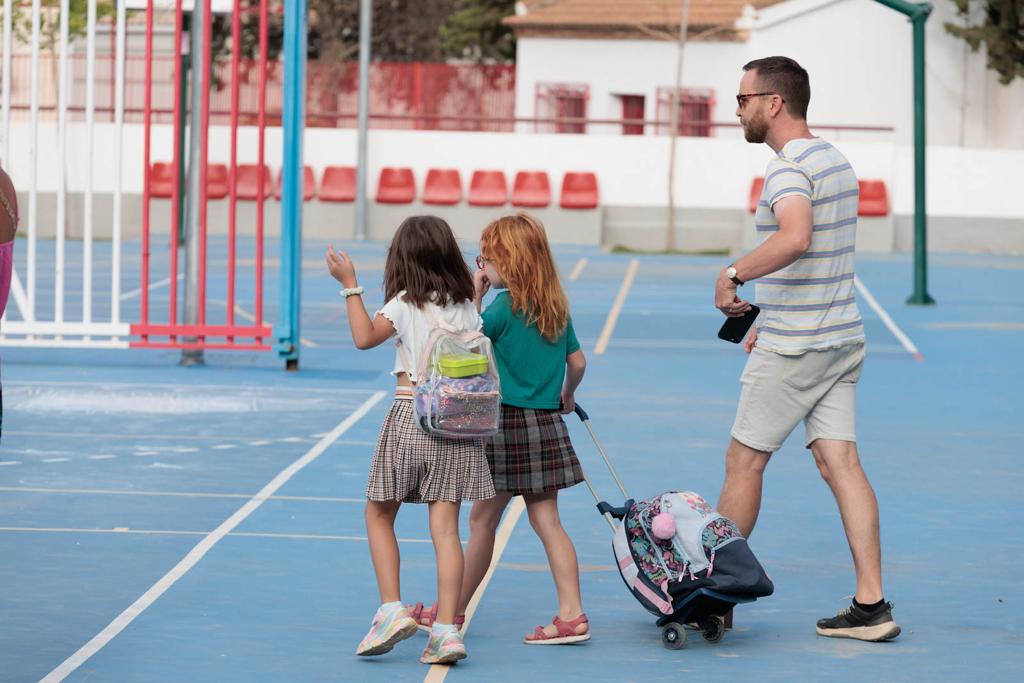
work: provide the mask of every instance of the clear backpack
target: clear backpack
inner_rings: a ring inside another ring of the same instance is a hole
[[[431,332],[422,354],[417,374],[419,380],[415,387],[415,411],[420,427],[429,434],[450,438],[475,438],[493,436],[499,429],[501,399],[499,378],[495,364],[490,340],[479,331],[462,331],[434,317],[428,306],[422,309],[431,328]],[[399,339],[397,343],[407,369],[412,367],[406,350]]]

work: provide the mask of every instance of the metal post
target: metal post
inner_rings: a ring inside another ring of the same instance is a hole
[[[204,133],[202,126],[203,104],[202,98],[207,76],[203,69],[203,58],[206,41],[205,33],[207,4],[201,0],[194,4],[190,26],[192,80],[187,181],[187,202],[185,206],[185,241],[184,323],[188,325],[198,324],[199,296],[199,238],[200,204],[202,200],[201,183],[202,146]],[[182,349],[180,365],[204,365],[203,349]],[[186,342],[195,342],[197,337],[184,337]]]
[[[925,24],[933,8],[929,2],[915,3],[904,0],[875,0],[880,3],[905,15],[911,20],[913,33],[913,66],[915,194],[914,233],[914,291],[906,302],[913,305],[927,305],[936,303],[927,291],[927,216],[925,174],[926,153],[925,100]]]
[[[188,108],[186,104],[188,97],[188,73],[191,62],[190,54],[183,50],[180,56],[180,92],[181,102],[179,118],[179,134],[176,141],[178,149],[178,157],[181,161],[178,168],[178,185],[180,189],[186,187],[186,168],[185,159],[187,120]],[[178,201],[178,220],[175,229],[177,233],[179,245],[184,244],[186,219],[185,202],[186,192],[179,192]]]
[[[914,73],[915,206],[914,223],[914,290],[906,303],[916,305],[927,305],[936,303],[927,291],[926,162],[926,153],[925,46],[925,23],[931,11],[931,5],[926,5],[922,11],[912,17],[913,31]]]
[[[357,173],[355,215],[355,237],[358,241],[367,239],[367,181],[366,177],[369,93],[369,69],[372,26],[372,0],[360,0],[359,53],[358,131],[357,140]]]
[[[281,268],[279,323],[275,333],[279,355],[286,360],[286,369],[298,370],[300,329],[301,240],[303,189],[303,141],[305,110],[305,77],[307,32],[306,17],[306,0],[293,0],[285,5],[284,32],[283,137],[282,189],[280,254]]]

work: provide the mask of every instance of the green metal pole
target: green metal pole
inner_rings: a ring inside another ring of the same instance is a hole
[[[914,305],[928,305],[936,303],[927,291],[927,228],[925,172],[926,142],[925,111],[925,24],[933,8],[929,2],[916,3],[905,0],[875,0],[880,3],[911,18],[913,33],[913,64],[915,194],[914,233],[914,290],[906,303]]]
[[[180,75],[182,104],[179,108],[179,116],[180,122],[177,142],[179,163],[178,188],[185,188],[186,169],[185,154],[186,129],[188,112],[187,101],[188,71],[190,67],[190,57],[188,53],[180,55],[181,62]],[[184,244],[185,192],[179,192],[178,203],[178,222],[177,226],[178,244]]]
[[[914,63],[914,109],[915,185],[914,244],[914,290],[906,303],[914,305],[928,305],[936,303],[927,291],[926,167],[926,142],[925,57],[925,24],[931,10],[930,4],[921,7],[922,11],[912,15]]]

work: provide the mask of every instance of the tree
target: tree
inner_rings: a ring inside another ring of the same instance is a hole
[[[54,54],[59,49],[60,29],[60,0],[41,0],[40,25],[40,47]],[[77,38],[85,35],[87,28],[87,18],[88,0],[69,0],[69,43]],[[32,22],[30,8],[14,4],[12,23],[17,41],[28,44],[31,40]],[[97,23],[104,17],[113,15],[116,11],[113,0],[97,0],[96,7]]]
[[[515,33],[501,21],[514,13],[515,0],[457,0],[454,4],[454,12],[450,14],[440,29],[440,36],[444,50],[450,56],[471,59],[475,61],[491,61],[506,62],[515,60]]]
[[[949,22],[944,25],[949,33],[966,41],[975,53],[984,43],[987,53],[987,66],[998,73],[1000,83],[1007,85],[1017,77],[1024,78],[1024,2],[1020,0],[982,0],[984,16],[980,23],[971,23],[971,6],[979,3],[968,0],[953,0],[961,17],[965,19],[963,27]]]

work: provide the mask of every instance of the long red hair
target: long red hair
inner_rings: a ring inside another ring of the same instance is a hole
[[[569,317],[568,301],[560,281],[544,228],[538,220],[524,212],[496,219],[484,229],[480,241],[482,257],[493,263],[502,276],[512,299],[514,313],[525,316],[527,324],[535,324],[543,337],[554,342],[565,332]]]

